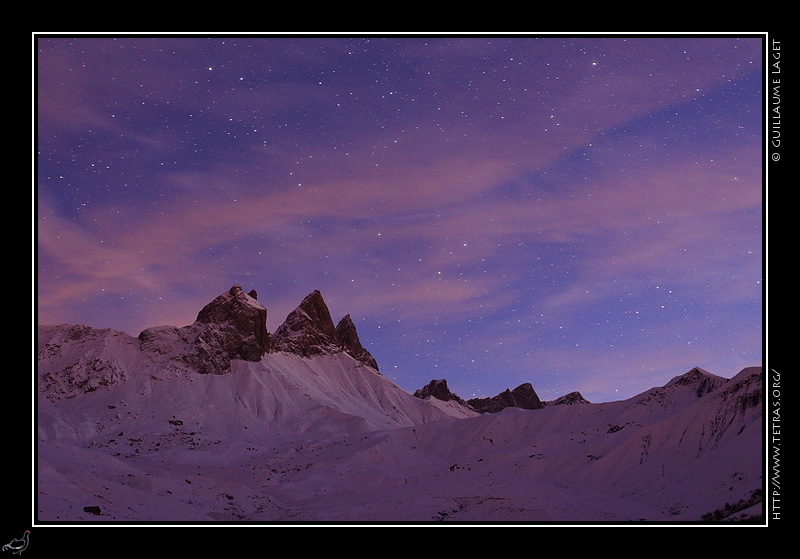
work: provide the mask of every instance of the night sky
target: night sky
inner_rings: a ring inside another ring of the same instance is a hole
[[[529,381],[543,400],[577,390],[592,402],[624,399],[698,366],[725,377],[762,362],[763,182],[763,36],[692,36],[258,36],[36,36],[34,41],[35,103],[35,297],[39,324],[78,323],[136,334],[148,326],[190,324],[204,305],[235,283],[258,292],[272,333],[309,292],[320,289],[336,321],[349,312],[384,374],[409,393],[440,377],[461,397],[490,396]]]

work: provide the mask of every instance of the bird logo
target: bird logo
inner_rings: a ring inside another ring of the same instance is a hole
[[[26,530],[24,533],[23,537],[18,539],[16,538],[11,541],[3,546],[3,551],[10,551],[15,554],[20,554],[27,548],[29,541],[29,537],[30,531]]]

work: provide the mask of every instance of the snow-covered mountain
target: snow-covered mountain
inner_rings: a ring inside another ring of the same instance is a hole
[[[79,325],[38,327],[37,475],[36,496],[38,523],[219,521],[240,522],[398,522],[687,521],[733,519],[761,514],[762,460],[762,370],[749,367],[729,380],[696,368],[634,398],[617,402],[556,405],[527,409],[510,407],[496,413],[477,413],[459,401],[410,395],[383,376],[360,341],[348,316],[335,328],[319,292],[311,293],[273,335],[265,331],[266,312],[255,296],[236,286],[207,305],[190,326],[149,328],[137,336]]]

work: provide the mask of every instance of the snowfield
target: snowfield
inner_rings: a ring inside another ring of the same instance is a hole
[[[115,331],[65,325],[38,328],[38,358],[36,521],[43,524],[130,522],[330,523],[539,522],[727,521],[762,515],[763,455],[762,368],[747,368],[728,380],[697,368],[633,398],[616,402],[550,406],[535,410],[508,408],[498,413],[480,415],[456,403],[413,397],[372,368],[342,352],[305,357],[288,353],[267,353],[259,362],[233,360],[228,374],[198,374],[174,358],[167,333],[144,353],[137,338]]]

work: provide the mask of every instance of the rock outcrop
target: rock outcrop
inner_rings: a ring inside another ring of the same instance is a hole
[[[352,320],[349,314],[342,318],[336,327],[336,333],[338,341],[343,350],[357,360],[373,368],[378,371],[378,364],[374,357],[361,344],[355,325]]]
[[[543,408],[544,406],[530,383],[524,383],[511,390],[507,389],[494,397],[469,399],[467,403],[471,408],[480,413],[496,413],[507,407],[514,407],[531,410]]]
[[[147,328],[138,335],[142,351],[170,355],[173,360],[201,373],[222,374],[230,372],[230,360],[235,359],[257,362],[269,350],[269,336],[266,325],[267,311],[257,300],[255,290],[246,295],[240,286],[234,285],[226,292],[217,297],[201,309],[194,323],[184,327],[163,326]]]
[[[667,408],[688,401],[692,401],[702,397],[706,394],[715,390],[726,383],[727,379],[714,375],[699,367],[695,367],[687,372],[672,379],[665,385],[653,388],[637,396],[639,405],[647,405],[651,402],[658,402],[662,407]]]
[[[328,308],[319,291],[311,292],[272,336],[267,329],[267,309],[258,302],[255,290],[245,293],[239,285],[234,285],[202,308],[193,323],[184,327],[160,326],[146,328],[136,337],[110,329],[100,330],[81,325],[41,327],[38,332],[48,340],[42,343],[38,356],[39,362],[48,364],[48,371],[38,379],[39,388],[53,402],[122,383],[143,367],[157,369],[161,378],[172,373],[225,374],[231,372],[231,360],[259,361],[269,352],[285,351],[306,356],[344,352],[378,372],[377,360],[362,345],[351,317],[347,315],[334,327]],[[117,363],[140,363],[132,372]]]
[[[315,290],[303,299],[299,306],[287,315],[286,319],[272,335],[271,351],[283,351],[308,356],[334,352],[339,346],[335,327],[327,306],[319,291]]]
[[[362,345],[351,317],[347,314],[335,327],[328,308],[320,292],[316,290],[304,298],[299,306],[290,313],[278,329],[272,334],[270,347],[271,351],[292,353],[304,356],[344,352],[377,371],[378,365],[375,359]]]
[[[467,407],[467,402],[457,395],[449,390],[446,379],[435,379],[430,381],[427,385],[422,388],[415,391],[413,395],[421,399],[425,399],[429,397],[433,397],[445,402],[450,401],[455,401]]]
[[[290,313],[273,335],[267,331],[267,309],[258,302],[255,290],[245,293],[239,285],[235,285],[218,296],[200,310],[194,323],[184,327],[158,326],[145,329],[138,335],[138,348],[143,352],[170,362],[170,369],[181,369],[210,374],[225,374],[231,370],[231,360],[260,361],[265,354],[271,352],[287,352],[307,356],[344,352],[360,362],[378,371],[377,361],[362,345],[351,317],[347,315],[335,326],[327,306],[319,291],[315,291],[308,295],[295,310]],[[73,384],[84,382],[77,377],[83,372],[76,370],[73,375],[76,379]],[[115,382],[115,378],[103,379],[97,382]]]
[[[240,286],[234,284],[229,291],[218,296],[204,307],[198,314],[196,324],[206,325],[229,358],[251,361],[259,361],[269,348],[269,336],[266,325],[267,311],[258,301],[255,289],[245,294]]]
[[[434,379],[422,388],[415,391],[414,396],[423,399],[433,397],[445,402],[453,400],[478,413],[496,413],[508,407],[513,407],[532,410],[543,408],[546,404],[541,401],[530,383],[524,383],[511,390],[507,389],[494,397],[482,398],[474,398],[466,401],[449,390],[446,379]],[[558,403],[567,403],[566,400]]]

